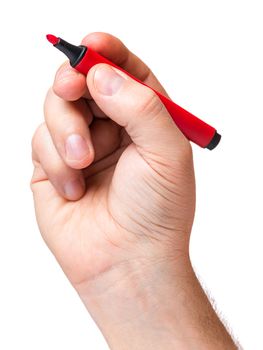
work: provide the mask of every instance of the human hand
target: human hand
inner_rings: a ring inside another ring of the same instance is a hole
[[[53,87],[49,90],[45,103],[45,122],[37,131],[33,140],[33,157],[35,168],[32,184],[36,207],[36,211],[41,233],[72,283],[77,285],[97,276],[104,271],[123,263],[131,258],[138,260],[147,256],[173,257],[188,254],[188,242],[193,220],[195,200],[195,193],[191,146],[176,126],[159,99],[151,90],[137,83],[122,73],[104,65],[96,66],[90,71],[86,81],[84,76],[74,70],[66,63],[58,70]],[[134,75],[160,91],[165,92],[158,81],[144,64],[126,49],[124,45],[114,37],[104,34],[91,34],[84,39],[84,44],[97,50]],[[71,140],[71,145],[66,145],[67,139]]]
[[[153,318],[153,309],[137,323],[139,311],[134,300],[153,306],[156,302],[170,297],[176,291],[173,280],[177,286],[195,279],[189,259],[188,248],[195,207],[195,184],[191,146],[175,124],[159,99],[152,90],[136,82],[123,73],[106,65],[98,65],[92,68],[86,78],[65,63],[57,72],[53,86],[48,92],[45,103],[45,123],[38,128],[33,139],[33,161],[35,166],[32,183],[37,220],[44,239],[111,345],[116,342],[113,334],[125,334],[122,327],[114,327],[124,320],[123,324],[133,324],[133,329],[139,329]],[[151,71],[117,39],[107,34],[93,33],[85,38],[83,42],[155,89],[165,94],[164,90]],[[145,343],[148,347],[155,342],[152,334]],[[119,338],[116,344],[124,349]],[[166,314],[159,309],[159,315]]]

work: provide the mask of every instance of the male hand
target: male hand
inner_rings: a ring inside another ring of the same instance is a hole
[[[45,103],[45,122],[37,130],[33,139],[33,161],[35,166],[32,182],[36,213],[39,227],[44,239],[101,329],[113,349],[129,349],[172,349],[176,345],[183,346],[187,333],[182,323],[177,329],[171,320],[179,317],[181,304],[188,294],[188,285],[194,285],[190,292],[199,288],[191,266],[188,253],[189,240],[195,209],[195,184],[191,146],[175,124],[160,100],[152,90],[138,83],[122,72],[103,64],[93,67],[86,78],[65,63],[57,72],[53,86],[48,92]],[[166,95],[164,90],[149,68],[116,38],[108,34],[94,33],[87,36],[81,43],[97,51],[150,86]],[[197,316],[190,329],[195,328],[194,344],[204,344],[195,324]],[[200,296],[201,300],[206,300],[201,291]],[[167,340],[166,332],[173,334]],[[173,310],[178,301],[180,306]]]

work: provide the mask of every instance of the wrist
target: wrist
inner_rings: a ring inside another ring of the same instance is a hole
[[[179,328],[180,324],[178,319],[178,327],[174,327],[176,318],[174,307],[174,300],[181,294],[185,287],[195,277],[188,255],[181,255],[180,258],[162,258],[149,260],[143,259],[130,260],[105,272],[93,280],[77,286],[76,288],[86,307],[101,330],[109,344],[111,349],[137,349],[137,345],[141,349],[173,349],[181,344]]]
[[[107,271],[92,281],[77,286],[78,293],[108,342],[111,349],[161,349],[172,349],[176,348],[185,349],[219,349],[223,348],[236,349],[230,337],[214,312],[196,277],[187,254],[182,254],[176,258],[145,259],[131,260]]]

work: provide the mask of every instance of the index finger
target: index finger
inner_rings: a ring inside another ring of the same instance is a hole
[[[110,34],[98,32],[87,35],[82,41],[82,45],[89,47],[125,70],[148,85],[167,96],[167,94],[162,86],[147,65],[127,48],[119,39]],[[60,67],[56,75],[53,87],[55,93],[60,97],[67,100],[75,100],[81,97],[91,98],[86,86],[86,80],[84,76],[78,72],[67,63]]]

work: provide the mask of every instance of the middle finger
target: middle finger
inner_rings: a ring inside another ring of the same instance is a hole
[[[92,113],[91,113],[85,100],[81,99],[73,102],[66,101],[57,96],[52,89],[50,89],[45,100],[44,111],[46,123],[54,144],[62,158],[68,166],[77,169],[82,169],[88,166],[94,160],[94,149],[90,133],[89,126],[93,119]]]

